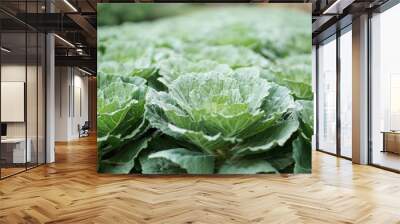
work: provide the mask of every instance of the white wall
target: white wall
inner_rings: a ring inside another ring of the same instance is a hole
[[[71,108],[72,113],[71,126],[72,128],[70,134],[73,138],[79,138],[78,125],[83,125],[85,121],[88,121],[88,79],[86,76],[82,76],[81,72],[78,73],[78,75],[76,74],[77,70],[75,70],[74,80],[73,84],[74,88],[73,95],[75,96],[71,96],[74,101],[71,105],[74,104],[73,108]]]
[[[79,138],[78,125],[83,125],[88,119],[88,78],[81,72],[78,69],[70,67],[56,67],[56,76],[55,107],[55,124],[56,128],[55,139],[57,141],[67,141]]]
[[[7,125],[7,137],[12,138],[24,138],[26,135],[29,140],[31,150],[32,160],[34,163],[38,157],[40,163],[44,163],[45,155],[44,157],[45,143],[45,125],[44,108],[45,104],[44,102],[45,98],[44,93],[45,93],[44,86],[44,75],[42,72],[42,67],[33,66],[31,65],[25,66],[25,64],[3,64],[1,67],[1,82],[24,82],[26,86],[26,107],[24,102],[22,102],[23,106],[19,109],[21,114],[26,112],[26,119],[21,122],[5,122]],[[7,107],[2,106],[1,111],[7,113],[17,113],[15,108]],[[20,90],[20,94],[24,94],[24,90]],[[7,97],[7,95],[2,95],[2,98]]]
[[[33,69],[35,68],[31,66],[25,67],[25,65],[11,64],[6,64],[1,66],[1,81],[8,82],[6,81],[11,81],[26,82],[25,78],[26,74],[26,68],[29,74]],[[25,126],[26,126],[25,122],[7,122],[7,136],[10,137],[25,137]],[[28,97],[36,97],[36,89],[35,91],[31,93],[27,93]],[[28,114],[28,121],[29,121],[33,120],[31,116],[30,115],[32,114]],[[1,110],[7,110],[7,108],[1,108]],[[30,101],[32,100],[27,100]],[[31,126],[30,124],[29,127]]]
[[[25,82],[26,69],[25,65],[11,64],[7,64],[9,65],[2,65],[1,68],[1,81],[12,81]],[[25,126],[26,126],[25,122],[7,122],[7,137],[25,137]],[[1,108],[1,110],[7,110],[7,108]]]
[[[69,103],[68,105],[69,97],[69,87],[70,83],[69,68],[67,67],[56,67],[55,70],[55,141],[68,141],[69,126],[68,122],[69,112]]]

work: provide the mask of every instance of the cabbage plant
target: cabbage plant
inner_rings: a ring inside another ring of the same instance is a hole
[[[296,10],[278,9],[240,5],[236,7],[210,8],[203,6],[198,10],[191,10],[173,17],[138,23],[128,23],[116,26],[98,28],[98,171],[108,173],[178,174],[248,174],[271,173],[311,173],[311,141],[313,133],[313,94],[311,86],[311,16]],[[129,4],[124,6],[137,8],[142,6]]]
[[[287,167],[283,166],[275,168],[272,164],[274,160],[265,159],[269,152],[276,147],[283,147],[297,131],[299,127],[299,121],[290,116],[290,111],[295,108],[294,100],[288,88],[267,81],[259,77],[258,70],[254,68],[242,68],[228,74],[213,72],[202,74],[191,74],[179,77],[168,86],[168,92],[150,90],[147,96],[146,116],[152,126],[169,136],[180,141],[189,143],[188,148],[174,148],[161,151],[148,155],[148,158],[162,158],[178,164],[189,173],[265,173],[274,172]],[[172,161],[170,156],[178,154],[184,155],[187,160]],[[204,164],[203,160],[207,160],[209,165],[200,169]],[[286,166],[292,165],[292,160],[288,160]]]
[[[134,161],[137,155],[146,145],[150,138],[146,133],[149,128],[148,122],[144,117],[145,96],[148,88],[145,84],[147,81],[139,77],[123,77],[101,73],[98,80],[97,111],[97,123],[98,129],[97,133],[98,149],[98,156],[99,162],[98,169],[100,172],[129,173],[134,166]]]
[[[311,81],[311,73],[312,69],[311,64],[311,59],[310,55],[306,54],[307,55],[302,54],[290,56],[282,59],[277,60],[272,66],[270,66],[262,72],[262,76],[266,79],[278,83],[287,87],[291,90],[296,99],[307,100],[313,100],[313,95]]]

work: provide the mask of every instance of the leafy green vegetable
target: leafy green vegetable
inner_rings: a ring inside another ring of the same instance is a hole
[[[157,152],[149,155],[148,158],[152,159],[153,158],[163,158],[177,164],[180,168],[185,169],[187,173],[194,174],[210,174],[214,172],[214,157],[210,155],[200,153],[200,152],[191,151],[183,148],[177,148],[175,149],[170,149]]]
[[[203,73],[215,71],[216,72],[229,73],[233,71],[228,65],[224,64],[220,64],[214,61],[208,60],[203,60],[196,62],[191,61],[186,59],[182,57],[172,57],[162,61],[159,66],[160,70],[159,73],[161,77],[159,79],[163,84],[167,86],[171,84],[174,80],[178,78],[179,76],[194,73]]]
[[[260,153],[285,143],[298,128],[298,120],[289,120],[277,123],[290,108],[294,107],[294,102],[286,88],[268,82],[258,76],[254,67],[235,71],[229,74],[219,73],[192,74],[179,77],[170,86],[169,92],[158,92],[150,90],[147,96],[146,115],[152,126],[175,138],[192,143],[205,153],[217,157],[220,161],[256,153]],[[279,99],[286,99],[280,102]]]
[[[295,133],[299,126],[298,121],[296,120],[288,120],[279,123],[256,135],[250,138],[245,140],[243,143],[239,144],[233,148],[236,156],[241,155],[258,154],[258,153],[267,151],[277,146],[283,146],[290,137]]]
[[[245,160],[233,161],[229,161],[221,166],[218,173],[221,174],[247,174],[268,173],[277,173],[277,170],[268,162],[264,160],[260,159],[256,159],[252,160]]]
[[[217,62],[221,64],[226,64],[234,68],[246,67],[253,66],[266,67],[269,65],[269,61],[261,56],[257,54],[253,51],[247,48],[239,46],[228,45],[216,46],[203,46],[200,45],[196,46],[191,46],[184,49],[184,56],[190,59],[195,61],[209,59]]]
[[[118,25],[124,22],[132,21],[133,22],[149,20],[171,16],[178,14],[186,13],[189,11],[194,9],[194,6],[187,4],[145,4],[140,7],[131,7],[129,3],[120,3],[116,4],[104,3],[98,3],[97,7],[98,13],[102,16],[98,16],[98,26],[111,25]]]
[[[293,141],[293,158],[295,162],[294,173],[311,173],[311,143],[304,136],[300,135],[299,135],[295,141]]]
[[[302,126],[302,130],[306,137],[310,139],[313,133],[313,126],[314,122],[313,115],[313,102],[311,101],[299,100],[297,101],[296,102],[297,106],[297,110],[299,114],[299,116],[301,120]]]
[[[285,86],[289,88],[297,99],[312,100],[313,96],[311,84],[311,55],[295,55],[284,59],[278,60],[276,64],[270,68],[262,72],[262,77],[268,79],[266,80],[272,81]]]
[[[147,147],[148,142],[151,138],[141,138],[134,142],[127,144],[120,149],[115,151],[117,152],[108,159],[104,159],[100,161],[99,168],[99,172],[110,173],[128,173],[132,170],[135,165],[136,159],[141,151]]]
[[[101,167],[106,164],[118,164],[119,166],[131,163],[130,170],[134,165],[133,159],[137,156],[137,152],[145,147],[147,139],[143,136],[149,127],[147,120],[144,119],[144,112],[145,96],[147,89],[144,79],[137,77],[129,77],[123,78],[112,75],[103,74],[99,79],[98,99],[97,112],[97,133],[99,148],[99,156],[103,161],[99,165],[99,171],[107,168]],[[129,166],[125,166],[124,170],[127,174],[129,171]],[[106,81],[112,81],[107,86]],[[144,139],[139,139],[142,135]]]
[[[235,7],[200,7],[178,15],[157,20],[137,23],[127,23],[117,26],[98,28],[98,138],[99,172],[157,174],[213,174],[306,173],[311,172],[311,139],[313,132],[313,94],[311,86],[311,15],[292,10],[239,5]],[[132,7],[137,11],[144,5],[124,5],[125,10]]]

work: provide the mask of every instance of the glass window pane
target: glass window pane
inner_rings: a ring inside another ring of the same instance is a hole
[[[30,154],[30,159],[27,165],[28,168],[36,166],[38,157],[37,150],[38,149],[37,145],[38,119],[37,121],[38,111],[37,105],[38,101],[38,90],[37,86],[38,76],[37,78],[38,70],[37,64],[38,62],[38,55],[37,57],[38,49],[37,50],[38,42],[38,37],[36,32],[28,32],[27,35],[28,40],[27,41],[27,77],[26,84],[27,92],[26,97],[27,109],[27,141],[29,145],[31,153]]]
[[[30,154],[30,160],[27,164],[28,169],[29,168],[37,166],[38,162],[38,96],[38,40],[38,34],[35,30],[27,29],[27,72],[26,89],[27,119],[26,123],[27,127],[27,142],[29,145],[31,153]],[[26,13],[37,13],[39,10],[39,6],[37,1],[33,1],[31,2],[27,2]],[[37,17],[33,17],[32,20],[39,18]]]
[[[318,149],[332,153],[336,153],[336,43],[335,39],[325,44],[319,46],[318,51],[318,101],[319,99],[318,106],[319,119],[318,126]]]
[[[340,40],[340,104],[341,138],[341,145],[340,149],[341,151],[341,155],[347,157],[352,158],[352,34],[351,30],[341,35]]]
[[[39,38],[38,43],[38,75],[37,79],[38,83],[38,144],[37,142],[38,148],[38,164],[42,164],[45,163],[45,62],[46,58],[45,47],[46,39],[45,41],[45,36],[43,33],[39,33],[38,38]]]
[[[1,122],[2,126],[1,153],[1,167],[2,178],[25,170],[26,162],[30,160],[30,149],[29,144],[26,144],[26,130],[25,107],[26,75],[26,32],[3,32],[1,35],[1,46],[8,51],[1,50]]]
[[[4,12],[0,12],[0,34],[1,56],[0,60],[1,78],[1,83],[0,87],[1,91],[1,133],[2,137],[0,147],[0,177],[2,178],[25,170],[45,162],[45,60],[45,35],[27,26],[22,22],[15,19]],[[45,12],[45,0],[35,1],[0,1],[0,7],[6,9],[14,14],[22,15],[25,13],[41,13]]]
[[[400,32],[394,27],[398,27],[398,21],[400,21],[400,5],[397,5],[382,13],[374,15],[371,21],[372,29],[372,56],[371,99],[371,112],[372,154],[372,163],[393,169],[400,170],[400,107],[399,103],[400,89],[400,66],[398,54],[400,51]]]

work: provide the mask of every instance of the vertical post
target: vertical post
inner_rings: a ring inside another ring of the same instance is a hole
[[[340,48],[340,38],[341,34],[339,26],[337,26],[336,37],[336,155],[340,157],[341,155],[341,106],[341,91],[340,87],[341,81],[341,72],[340,53],[341,55]]]
[[[0,125],[2,124],[1,119],[1,109],[2,111],[1,104],[1,84],[2,74],[1,72],[2,68],[1,70],[2,64],[2,56],[1,56],[2,54],[0,49]],[[0,181],[2,178],[2,173],[1,175],[2,168],[2,164],[1,160],[2,156],[1,155],[2,149],[1,145],[3,144],[0,144]],[[1,29],[2,31],[1,27],[2,29],[2,23],[0,23],[0,48],[2,45],[2,34]],[[0,130],[0,137],[1,135],[1,131],[3,130]]]
[[[46,36],[46,163],[50,163],[55,161],[55,147],[54,143],[55,129],[55,47],[54,34],[48,33]],[[47,12],[53,12],[54,10],[53,5],[52,7],[51,1],[47,1],[46,4]]]
[[[367,88],[368,96],[368,115],[367,113],[368,119],[367,131],[368,137],[368,142],[367,161],[368,165],[373,163],[372,135],[372,99],[373,99],[371,94],[372,92],[372,63],[371,59],[372,53],[372,44],[371,39],[373,38],[372,35],[371,23],[372,15],[372,11],[368,12],[367,25],[367,39],[368,43],[367,44],[368,48],[367,55],[368,71],[367,69],[368,75],[367,79],[368,85],[368,90]],[[376,64],[380,64],[379,62]],[[376,55],[377,51],[375,54]]]
[[[368,81],[369,77],[368,60],[368,15],[365,14],[353,19],[352,30],[353,28],[352,41],[352,82],[352,93],[353,97],[352,102],[352,145],[353,149],[352,154],[352,159],[354,163],[363,164],[367,164],[368,162],[368,109]]]
[[[38,166],[39,164],[39,53],[39,31],[36,31],[36,162],[35,166]],[[39,3],[37,0],[36,5],[36,13],[39,13]],[[37,23],[38,21],[40,19],[37,19]]]
[[[28,130],[27,107],[27,93],[28,85],[27,87],[28,79],[28,33],[28,24],[25,23],[25,75],[24,94],[24,113],[25,133],[25,169],[26,171],[28,167],[27,163],[28,159],[27,151],[28,149],[28,145],[27,138]],[[25,2],[25,21],[27,21],[27,15],[28,11],[27,4],[28,4],[26,0]]]
[[[315,56],[315,100],[314,98],[315,102],[315,145],[316,149],[319,149],[319,45],[316,45]]]

